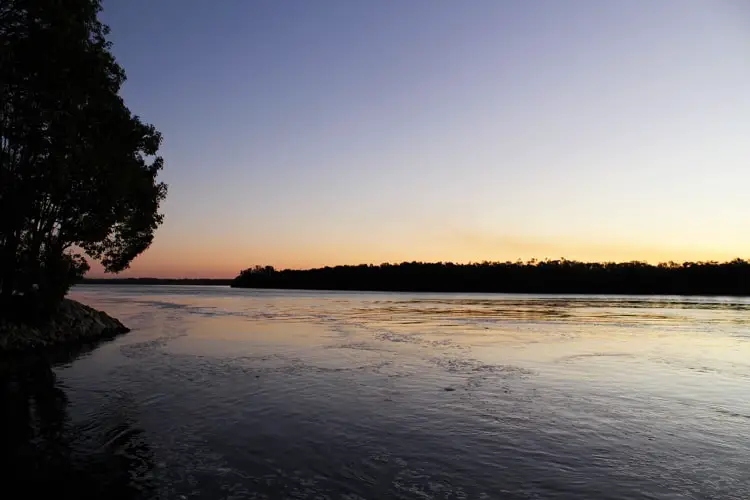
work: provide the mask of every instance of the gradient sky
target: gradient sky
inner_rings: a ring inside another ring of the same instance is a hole
[[[104,0],[103,20],[111,26],[114,53],[129,75],[122,93],[131,110],[162,131],[169,197],[163,208],[166,218],[151,248],[134,262],[126,276],[229,277],[254,264],[294,267],[410,260],[480,261],[562,257],[586,260],[670,260],[750,258],[750,3],[745,0],[513,0],[367,0],[221,0]]]

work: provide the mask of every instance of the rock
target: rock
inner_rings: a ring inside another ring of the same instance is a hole
[[[13,322],[0,317],[0,354],[9,354],[41,350],[66,345],[87,343],[115,336],[130,331],[121,322],[105,313],[75,301],[64,299],[55,314],[43,324],[28,324]]]

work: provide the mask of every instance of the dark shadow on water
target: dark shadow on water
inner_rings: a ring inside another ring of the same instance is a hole
[[[153,455],[142,433],[128,415],[128,409],[117,408],[116,418],[103,421],[101,416],[86,419],[82,422],[73,423],[69,415],[69,399],[53,368],[57,364],[68,363],[96,348],[96,343],[38,356],[0,362],[0,463],[2,467],[4,498],[100,498],[127,499],[148,498],[154,496],[151,472],[153,468]]]

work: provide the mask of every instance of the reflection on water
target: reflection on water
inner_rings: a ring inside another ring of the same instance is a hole
[[[149,475],[153,467],[149,447],[140,430],[124,414],[125,408],[116,408],[119,417],[105,423],[104,413],[82,424],[71,424],[68,414],[68,398],[52,366],[69,362],[94,349],[96,345],[91,344],[81,348],[48,354],[44,357],[2,362],[0,366],[0,438],[3,469],[3,488],[12,496],[4,498],[42,498],[52,494],[66,498],[113,498],[122,499],[149,498]]]
[[[663,499],[750,499],[750,438],[750,300],[729,298],[530,296],[251,291],[215,287],[78,287],[73,296],[122,319],[134,331],[111,342],[49,360],[2,366],[0,392],[4,469],[27,498],[52,488],[65,496],[97,498],[354,498]]]

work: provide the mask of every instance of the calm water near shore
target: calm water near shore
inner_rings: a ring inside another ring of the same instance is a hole
[[[750,499],[750,298],[539,296],[260,291],[214,287],[78,286],[70,296],[119,318],[134,331],[111,342],[59,357],[53,367],[38,362],[3,368],[0,389],[4,472],[21,489],[2,498],[26,498],[44,485],[66,498],[243,499],[247,498],[584,499]]]

